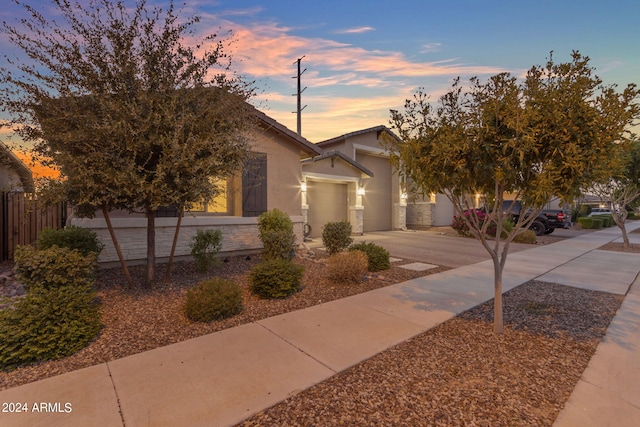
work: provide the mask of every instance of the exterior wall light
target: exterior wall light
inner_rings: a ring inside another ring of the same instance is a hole
[[[362,196],[365,194],[365,191],[364,187],[359,187],[357,190],[357,195]]]
[[[301,185],[301,190],[302,192],[306,192],[307,191],[307,187],[306,182],[302,182]]]
[[[408,194],[406,192],[402,192],[401,195],[401,199],[405,199],[404,200],[408,199]]]

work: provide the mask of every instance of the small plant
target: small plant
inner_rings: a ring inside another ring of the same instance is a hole
[[[250,273],[251,291],[262,298],[268,299],[285,298],[294,293],[300,290],[301,282],[304,271],[303,267],[282,259],[266,260],[252,269]]]
[[[25,297],[17,302],[12,310],[0,310],[0,369],[10,369],[42,361],[61,358],[73,354],[88,345],[97,335],[101,328],[99,308],[94,301],[94,295],[89,285],[76,283],[64,286],[46,288],[41,286],[31,287]]]
[[[362,241],[364,242],[351,245],[348,251],[352,251],[356,250],[364,252],[367,256],[368,260],[368,271],[373,272],[385,270],[390,268],[390,255],[388,251],[382,247],[371,242]]]
[[[75,226],[66,226],[65,228],[59,229],[55,229],[49,228],[45,229],[40,233],[36,242],[36,247],[41,250],[56,246],[77,250],[85,256],[92,252],[98,254],[101,252],[104,246],[100,241],[94,231],[86,228]]]
[[[191,253],[196,262],[196,267],[199,272],[206,272],[211,267],[216,265],[216,256],[220,249],[222,244],[222,234],[220,230],[197,230],[196,235],[192,237],[192,242],[190,243]]]
[[[331,255],[327,260],[327,269],[329,279],[335,282],[352,283],[356,283],[360,282],[367,272],[368,268],[368,258],[366,253],[359,250],[355,250]]]
[[[274,259],[282,259],[290,262],[295,257],[295,245],[296,237],[293,231],[293,223],[287,214],[277,209],[274,209],[270,211],[262,213],[258,218],[259,237],[263,244],[263,256],[265,260]]]
[[[535,233],[531,230],[525,230],[520,233],[519,233],[514,237],[513,242],[518,243],[531,244],[535,244],[537,241],[537,237]]]
[[[199,283],[194,287],[188,290],[184,309],[186,317],[191,321],[200,322],[210,322],[214,320],[219,320],[227,318],[242,312],[242,294],[240,286],[229,280],[218,278],[214,278]]]
[[[275,209],[262,213],[258,218],[258,228],[261,240],[264,241],[263,236],[274,231],[286,231],[293,234],[293,223],[287,214],[277,209]]]
[[[70,285],[90,285],[94,282],[97,268],[97,253],[91,252],[84,256],[80,251],[63,247],[53,246],[46,249],[38,250],[31,246],[17,246],[14,255],[16,276],[24,286],[28,290],[35,286],[39,286],[47,288],[58,287]]]
[[[330,222],[324,225],[322,235],[322,241],[329,255],[333,255],[346,249],[354,241],[351,237],[352,228],[350,223],[346,221],[341,221],[339,222]]]
[[[296,238],[295,234],[289,232],[284,230],[278,230],[276,231],[271,231],[266,233],[262,236],[263,248],[264,246],[263,257],[265,260],[270,259],[282,259],[290,262],[295,256],[295,244]]]
[[[593,228],[593,218],[591,217],[580,217],[578,218],[578,222],[582,227],[584,229],[589,229]]]

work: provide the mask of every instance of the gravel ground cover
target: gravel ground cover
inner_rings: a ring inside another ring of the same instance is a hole
[[[242,426],[269,425],[485,425],[551,425],[582,373],[621,301],[621,297],[541,282],[530,282],[505,294],[505,334],[498,336],[492,332],[492,302],[477,307],[409,341],[380,354],[247,420]],[[120,269],[102,270],[96,285],[102,305],[103,330],[98,338],[85,349],[67,358],[0,373],[0,389],[5,389],[275,315],[446,270],[442,267],[421,272],[402,269],[398,265],[414,261],[395,262],[390,270],[372,274],[360,284],[346,286],[327,281],[321,251],[315,251],[321,256],[297,258],[306,270],[302,291],[285,300],[260,300],[248,291],[247,271],[261,260],[259,256],[230,258],[207,275],[197,273],[193,262],[176,263],[170,284],[159,284],[153,291],[126,289]],[[244,311],[239,315],[223,321],[206,324],[189,322],[181,311],[187,288],[212,275],[231,278],[244,288]],[[145,273],[141,266],[131,269],[134,280],[141,282]],[[538,244],[548,244],[562,239],[554,236],[541,236]],[[621,250],[621,244],[607,244],[600,249]],[[640,245],[632,245],[631,251],[640,252]]]

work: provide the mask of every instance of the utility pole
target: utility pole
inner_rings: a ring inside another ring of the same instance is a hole
[[[297,78],[297,93],[293,95],[296,96],[297,94],[297,109],[295,113],[297,114],[297,132],[301,137],[301,113],[304,108],[306,108],[306,104],[303,108],[301,105],[301,94],[307,87],[301,89],[301,76],[306,70],[306,68],[301,71],[301,62],[305,55],[297,59],[297,76],[291,78]]]

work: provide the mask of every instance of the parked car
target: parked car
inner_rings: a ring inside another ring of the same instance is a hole
[[[593,208],[591,212],[588,216],[589,217],[600,215],[612,215],[612,212],[607,208]]]
[[[571,227],[571,222],[570,215],[568,215],[561,209],[548,209],[540,212],[535,221],[533,221],[529,228],[531,230],[538,236],[545,234],[550,234],[557,228],[567,229]],[[514,223],[518,221],[518,218],[521,213],[522,206],[520,201],[505,200],[503,203],[503,213],[509,211],[510,214]],[[525,216],[528,216],[530,210],[525,212]]]

